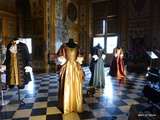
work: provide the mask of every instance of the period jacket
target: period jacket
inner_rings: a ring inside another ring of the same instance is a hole
[[[31,79],[30,74],[25,72],[25,67],[27,66],[31,66],[30,57],[29,52],[27,47],[25,43],[19,42],[20,43],[16,44],[16,48],[17,52],[15,53],[11,52],[11,49],[10,49],[13,45],[13,44],[11,41],[7,46],[6,59],[4,63],[6,66],[6,82],[9,87],[18,86],[21,88],[25,88],[24,87]]]

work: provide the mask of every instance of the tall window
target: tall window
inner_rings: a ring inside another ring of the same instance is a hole
[[[103,35],[104,35],[106,31],[105,32],[106,27],[106,23],[104,19],[103,21]]]
[[[20,38],[20,41],[25,44],[26,44],[28,48],[29,54],[32,54],[32,39],[30,38]]]
[[[93,47],[99,44],[100,44],[100,45],[104,50],[105,45],[104,47],[105,43],[104,45],[104,37],[94,37],[93,40]]]
[[[106,28],[107,30],[107,21],[103,19],[99,20],[98,19],[95,23],[95,28],[96,26],[95,31],[96,29],[95,33],[95,37],[93,39],[93,47],[97,45],[98,44],[100,44],[103,49],[105,49],[107,54],[111,54],[113,53],[113,49],[117,47],[118,41],[118,36],[114,34],[113,35],[109,35],[108,37],[107,33]]]
[[[106,21],[102,19],[98,20],[95,22],[95,35],[97,36],[102,35],[100,36],[104,35],[105,35],[106,30],[105,32],[106,26]]]
[[[107,39],[106,43],[107,53],[109,54],[113,53],[113,49],[117,47],[118,40],[118,36],[108,36]]]
[[[98,20],[97,19],[95,26],[95,31],[96,29],[95,34],[96,37],[93,38],[93,47],[99,44],[100,44],[100,45],[104,50],[105,46],[105,35],[104,37],[106,30],[105,32],[106,26],[106,21],[102,19]]]

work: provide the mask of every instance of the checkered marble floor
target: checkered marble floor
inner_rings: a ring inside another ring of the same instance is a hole
[[[21,90],[21,97],[26,104],[20,104],[17,102],[17,90],[18,89],[14,88],[10,90],[4,91],[4,102],[9,102],[8,104],[0,107],[0,120],[127,120],[130,107],[133,104],[145,104],[146,100],[143,97],[142,90],[145,83],[145,79],[143,75],[129,74],[127,76],[128,79],[124,83],[120,83],[116,78],[111,77],[107,74],[109,69],[106,67],[106,73],[105,90],[97,90],[94,96],[95,97],[87,96],[86,92],[88,88],[88,83],[91,75],[88,67],[84,67],[85,77],[83,89],[84,101],[84,113],[72,113],[63,115],[57,107],[58,83],[58,76],[54,73],[46,74],[48,73],[42,74],[34,75],[34,80],[27,85],[24,90]]]

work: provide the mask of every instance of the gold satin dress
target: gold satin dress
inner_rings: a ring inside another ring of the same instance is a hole
[[[78,56],[78,48],[70,48],[66,46],[62,48],[60,48],[59,53],[58,55],[63,56],[66,58],[67,62],[61,67],[60,72],[59,92],[59,106],[64,113],[78,112],[82,112],[83,110],[83,92],[82,94],[83,77],[84,77],[82,69],[80,65],[76,60]]]
[[[11,62],[10,63],[11,68],[10,66],[10,83],[8,84],[13,85],[21,85],[21,80],[20,79],[18,67],[17,52],[13,53],[14,52],[11,52],[10,57],[11,61],[10,59]],[[16,50],[17,48],[17,46],[15,42],[13,42],[12,44],[12,48],[13,46]]]
[[[18,68],[18,63],[16,53],[11,53],[11,67],[12,65],[11,70],[11,74],[10,81],[10,85],[21,85],[21,81],[18,73],[19,73]]]

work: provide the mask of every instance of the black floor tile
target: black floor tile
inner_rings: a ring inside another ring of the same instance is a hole
[[[22,104],[19,106],[19,110],[26,109],[32,109],[33,105],[33,103],[24,103],[26,104]]]
[[[108,107],[107,106],[106,111],[112,115],[119,115],[124,113],[120,111],[119,108],[113,107]]]
[[[36,102],[43,102],[48,100],[48,97],[38,97],[37,99],[36,97]]]
[[[104,106],[98,103],[92,103],[90,104],[87,105],[92,109],[95,109],[104,108]]]
[[[48,93],[48,90],[40,90],[37,92],[42,93]]]
[[[10,111],[12,112],[1,112],[0,115],[0,120],[7,119],[12,119],[13,115],[14,115],[15,111]]]
[[[116,117],[100,117],[102,118],[97,118],[97,120],[116,120],[118,118]]]
[[[46,120],[63,120],[62,114],[58,114],[56,115],[47,115]]]
[[[81,120],[86,119],[88,119],[95,118],[92,112],[90,111],[85,111],[81,113],[79,113],[79,116]]]
[[[16,119],[11,119],[14,120],[30,120],[30,118],[14,118]]]
[[[33,109],[31,113],[31,116],[37,116],[42,115],[46,115],[46,108],[43,108],[39,109]]]
[[[48,107],[54,107],[58,105],[58,101],[49,101],[47,104]]]
[[[124,106],[128,104],[126,103],[121,100],[117,100],[113,102],[114,105],[119,106]]]
[[[55,92],[50,92],[49,91],[48,96],[57,96],[59,94]]]

